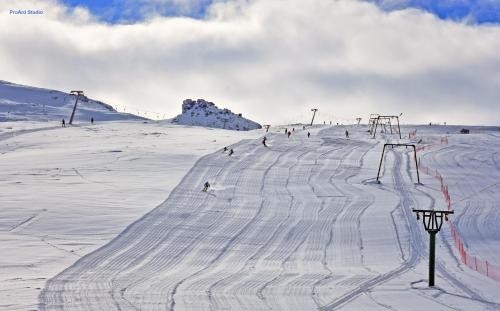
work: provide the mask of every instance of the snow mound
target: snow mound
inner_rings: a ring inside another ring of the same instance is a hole
[[[72,112],[75,101],[75,96],[59,91],[20,85],[0,80],[0,121],[51,121],[65,119],[68,121]],[[100,101],[94,100],[82,95],[79,99],[74,121],[84,120],[88,122],[92,116],[97,121],[124,120],[138,120],[143,118],[130,114],[117,112],[113,107]]]
[[[244,131],[263,128],[260,124],[245,118],[243,118],[241,114],[236,114],[227,109],[219,109],[214,103],[199,99],[195,101],[190,99],[183,100],[182,109],[182,113],[174,118],[171,122],[186,125],[193,125],[234,130],[242,130]]]

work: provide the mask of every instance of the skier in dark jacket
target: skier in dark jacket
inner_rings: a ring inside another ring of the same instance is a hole
[[[62,127],[66,127],[65,120],[66,119],[62,119]]]
[[[310,132],[308,132],[307,135],[308,139],[310,136]]]
[[[264,136],[262,142],[262,144],[266,147],[267,147],[266,142],[267,139],[266,136]]]
[[[94,124],[94,119],[95,118],[91,117],[91,124]]]
[[[230,149],[228,156],[230,156],[234,153],[233,149]]]
[[[210,186],[209,182],[207,180],[204,185],[204,187],[202,191],[205,192],[207,192]]]
[[[288,134],[288,138],[290,138],[291,132],[289,130]]]
[[[345,132],[346,139],[347,138],[349,138],[349,134],[347,129]]]
[[[224,153],[229,149],[227,147],[224,147],[223,151]]]

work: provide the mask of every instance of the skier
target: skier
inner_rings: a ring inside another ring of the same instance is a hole
[[[62,119],[62,127],[66,127],[65,120],[66,119]]]
[[[305,130],[306,126],[305,128],[305,124],[303,127],[303,130]]]
[[[229,149],[226,147],[224,147],[223,152],[224,153]]]
[[[234,153],[233,149],[230,149],[228,156],[230,156]]]
[[[91,124],[94,124],[94,120],[92,116],[91,119]]]
[[[209,182],[207,180],[204,185],[204,187],[202,191],[205,192],[207,192],[210,186]]]
[[[288,138],[290,138],[291,132],[288,132]]]
[[[308,132],[307,135],[308,139],[310,136],[310,132]]]
[[[345,132],[346,139],[347,138],[349,138],[349,134],[347,129]]]
[[[285,133],[286,135],[288,131],[286,127],[285,129]]]
[[[267,139],[266,136],[264,136],[262,142],[262,144],[265,146],[263,147],[267,147],[266,142]]]
[[[294,126],[292,129],[292,132],[294,132]]]

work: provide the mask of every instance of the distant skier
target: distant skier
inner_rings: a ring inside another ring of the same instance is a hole
[[[292,132],[294,132],[294,126],[292,129]]]
[[[288,138],[290,138],[291,132],[288,132]]]
[[[65,119],[62,119],[62,127],[66,127]]]
[[[230,156],[234,153],[233,149],[230,149],[228,156]]]
[[[226,147],[224,147],[223,152],[224,153],[229,149]]]
[[[263,147],[267,147],[266,142],[267,139],[266,136],[264,136],[262,142],[262,144],[265,146]]]
[[[204,185],[204,187],[202,191],[205,192],[207,192],[210,186],[209,182],[207,180]]]
[[[310,132],[308,132],[307,135],[308,139],[310,136]]]
[[[304,131],[306,128],[304,124],[303,129]]]
[[[95,118],[91,117],[91,124],[94,124],[94,119]]]
[[[349,138],[349,134],[347,129],[345,132],[346,139],[347,138]]]
[[[286,127],[285,129],[285,134],[289,133],[288,132],[288,129]]]

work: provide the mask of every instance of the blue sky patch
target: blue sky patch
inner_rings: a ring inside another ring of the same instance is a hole
[[[196,18],[203,18],[206,14],[206,10],[214,0],[112,0],[108,1],[96,0],[60,0],[66,5],[72,8],[77,7],[85,7],[96,17],[102,21],[110,23],[123,23],[128,24],[142,21],[151,16],[159,15],[162,16],[184,16]]]
[[[70,7],[74,7],[79,6],[88,8],[91,13],[100,20],[110,23],[133,23],[142,21],[153,15],[170,16],[184,16],[196,18],[203,18],[206,14],[207,8],[215,1],[232,1],[230,0],[112,0],[108,1],[96,0],[59,0]],[[500,24],[500,0],[364,0],[376,4],[384,10],[389,11],[400,10],[408,8],[414,8],[423,10],[432,13],[442,19],[460,22],[464,21],[470,24],[487,24],[489,23]]]
[[[366,0],[375,3],[383,9],[387,11],[399,10],[409,8],[414,8],[423,10],[431,13],[442,19],[460,22],[464,21],[470,24],[486,24],[491,23],[496,24],[500,23],[500,0]]]

